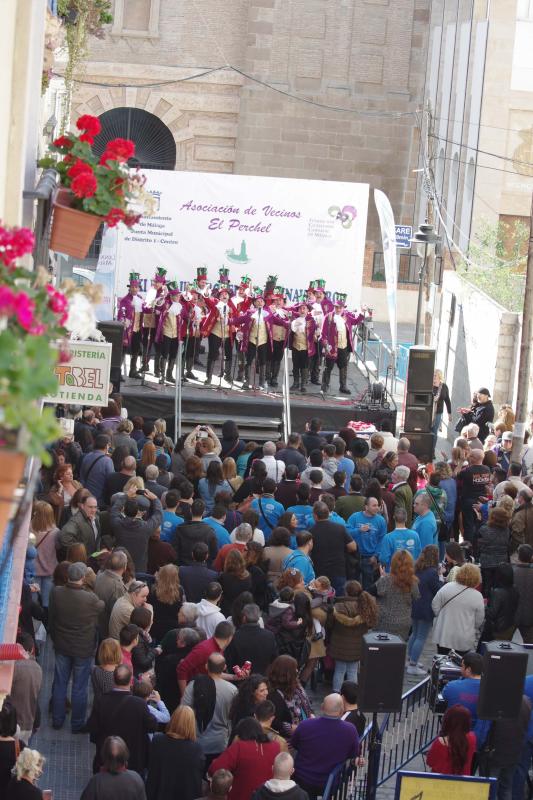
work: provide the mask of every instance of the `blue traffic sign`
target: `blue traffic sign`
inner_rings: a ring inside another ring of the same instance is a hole
[[[396,244],[397,248],[411,248],[411,241],[413,233],[413,229],[412,226],[406,225],[395,225],[396,240]]]

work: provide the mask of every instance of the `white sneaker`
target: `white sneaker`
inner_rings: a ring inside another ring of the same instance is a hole
[[[411,675],[422,676],[426,676],[428,671],[424,669],[417,665],[408,664],[407,669],[407,674]]]

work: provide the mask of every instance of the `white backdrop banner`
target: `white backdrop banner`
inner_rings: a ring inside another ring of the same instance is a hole
[[[196,277],[196,267],[207,266],[209,282],[216,283],[219,267],[229,267],[231,284],[239,283],[241,275],[248,274],[254,285],[264,286],[268,275],[275,274],[293,301],[308,287],[310,279],[326,278],[326,293],[342,292],[347,294],[349,307],[360,305],[369,191],[368,184],[172,171],[146,170],[147,188],[159,200],[156,216],[144,218],[134,229],[119,228],[115,287],[118,297],[126,293],[129,271],[137,271],[145,281],[147,289],[158,265],[168,269],[167,279],[176,280],[182,289]]]
[[[390,202],[387,197],[382,191],[374,189],[374,199],[380,222],[383,247],[383,257],[385,270],[387,299],[391,333],[392,351],[396,354],[397,340],[397,289],[398,271],[395,224],[393,211]]]

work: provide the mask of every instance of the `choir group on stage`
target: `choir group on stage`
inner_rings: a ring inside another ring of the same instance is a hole
[[[311,281],[304,300],[288,305],[283,288],[277,285],[277,276],[269,276],[264,290],[251,285],[249,276],[243,276],[234,293],[230,289],[229,269],[221,268],[214,289],[208,283],[207,268],[197,268],[197,279],[181,292],[174,281],[167,281],[166,269],[159,267],[152,281],[152,286],[143,300],[140,295],[140,275],[130,273],[128,292],[118,303],[118,320],[124,323],[124,346],[131,355],[129,378],[140,378],[150,370],[149,359],[154,354],[154,375],[162,383],[175,383],[174,373],[179,341],[183,342],[183,381],[197,380],[192,369],[198,358],[203,339],[207,338],[207,363],[205,384],[211,384],[214,374],[232,384],[242,382],[242,389],[258,388],[264,391],[277,387],[280,369],[286,347],[291,348],[294,380],[291,389],[305,392],[307,381],[320,386],[324,393],[328,392],[333,366],[338,365],[340,393],[350,394],[347,384],[347,369],[357,327],[364,318],[364,312],[349,312],[346,307],[346,294],[335,293],[332,301],[325,294],[325,280]]]

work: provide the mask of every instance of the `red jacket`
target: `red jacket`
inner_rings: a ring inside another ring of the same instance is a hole
[[[280,745],[276,740],[263,743],[237,740],[211,763],[208,771],[211,776],[219,769],[228,769],[234,776],[232,787],[228,795],[228,800],[249,800],[255,791],[264,783],[272,778],[273,764],[275,757],[280,753]]]
[[[214,653],[218,653],[222,652],[216,640],[212,637],[201,642],[194,647],[186,658],[185,658],[177,665],[177,679],[189,682],[197,675],[207,673],[206,667],[209,656]]]

